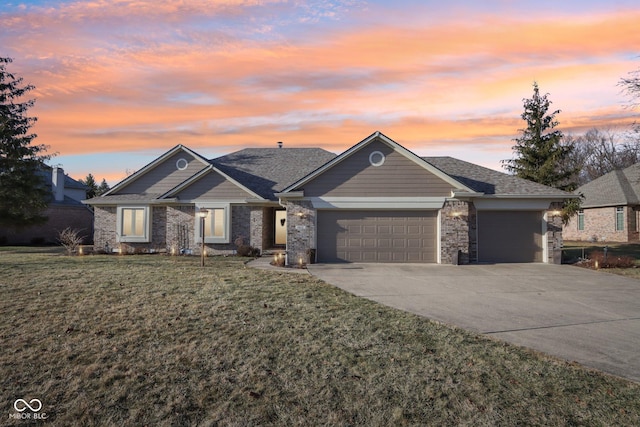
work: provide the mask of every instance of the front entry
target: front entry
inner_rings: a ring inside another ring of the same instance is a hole
[[[274,225],[275,229],[275,233],[274,244],[277,246],[282,246],[286,245],[287,235],[286,210],[276,210],[274,215],[275,219],[275,223]]]

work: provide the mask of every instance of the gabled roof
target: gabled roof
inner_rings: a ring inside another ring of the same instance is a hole
[[[212,172],[220,174],[223,177],[251,195],[258,199],[264,199],[264,198],[246,186],[239,182],[234,179],[211,164],[191,177],[161,196],[159,196],[160,199],[169,198],[176,196],[179,192],[186,188],[190,185]]]
[[[570,193],[504,173],[461,160],[450,157],[422,157],[425,161],[433,165],[448,175],[463,183],[468,187],[475,191],[486,195],[507,196],[511,195],[515,196],[520,195],[538,196],[571,197]]]
[[[116,193],[142,176],[149,172],[179,151],[184,151],[203,163],[203,167],[210,165],[206,159],[192,150],[180,144],[179,144],[151,162],[133,174],[118,183],[103,195],[103,197]]]
[[[374,141],[381,141],[389,146],[394,150],[451,185],[456,189],[472,193],[476,192],[463,183],[448,175],[441,170],[429,163],[380,132],[377,131],[368,137],[312,172],[285,188],[282,192],[289,192],[304,185],[361,149]]]
[[[274,194],[289,186],[301,177],[308,174],[335,158],[337,154],[318,148],[248,148],[211,160],[211,164],[217,169],[262,197],[271,200],[277,200]]]
[[[621,170],[615,170],[604,175],[578,188],[574,193],[583,195],[584,199],[581,206],[585,208],[598,207],[633,205],[640,204],[640,162]]]

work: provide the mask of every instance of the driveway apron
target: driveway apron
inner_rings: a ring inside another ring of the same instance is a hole
[[[635,381],[640,383],[640,281],[612,274],[575,267],[545,264],[509,264],[456,266],[429,264],[316,264],[308,266],[310,273],[331,284],[354,294],[393,307],[540,351]]]

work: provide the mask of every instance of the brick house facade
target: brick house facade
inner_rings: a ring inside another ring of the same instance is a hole
[[[321,149],[274,148],[242,150],[210,161],[183,146],[175,147],[100,197],[85,202],[95,207],[95,245],[98,250],[129,252],[200,253],[204,233],[207,254],[230,254],[236,250],[238,239],[262,251],[275,250],[286,254],[288,264],[319,262],[422,262],[457,264],[476,262],[558,262],[563,233],[557,205],[571,194],[448,157],[420,158],[384,135],[377,132],[338,156]]]
[[[640,181],[640,165],[636,164],[621,170],[615,170],[584,185],[576,190],[576,194],[582,195],[581,211],[570,219],[564,230],[565,240],[613,242],[630,242],[639,241]]]
[[[81,203],[87,197],[87,186],[69,177],[61,167],[43,169],[42,174],[46,185],[51,188],[51,196],[48,205],[43,214],[48,220],[43,224],[20,228],[0,227],[0,244],[20,245],[41,244],[58,244],[59,233],[69,227],[78,231],[80,236],[84,238],[84,243],[90,243],[93,233],[93,214],[91,210]]]

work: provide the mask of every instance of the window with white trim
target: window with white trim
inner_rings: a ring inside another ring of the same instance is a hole
[[[199,209],[206,209],[208,212],[204,220],[205,243],[229,243],[230,227],[230,206],[219,207],[219,206],[210,207],[203,206]],[[201,243],[202,233],[201,224],[202,226],[202,219],[196,215],[196,241]]]
[[[577,226],[579,231],[583,231],[584,229],[584,210],[579,210],[577,216]]]
[[[131,207],[118,207],[117,212],[117,232],[120,242],[150,242],[151,231],[150,229],[151,223],[149,206],[133,206]]]
[[[616,231],[623,231],[624,229],[624,208],[622,207],[616,207]]]

